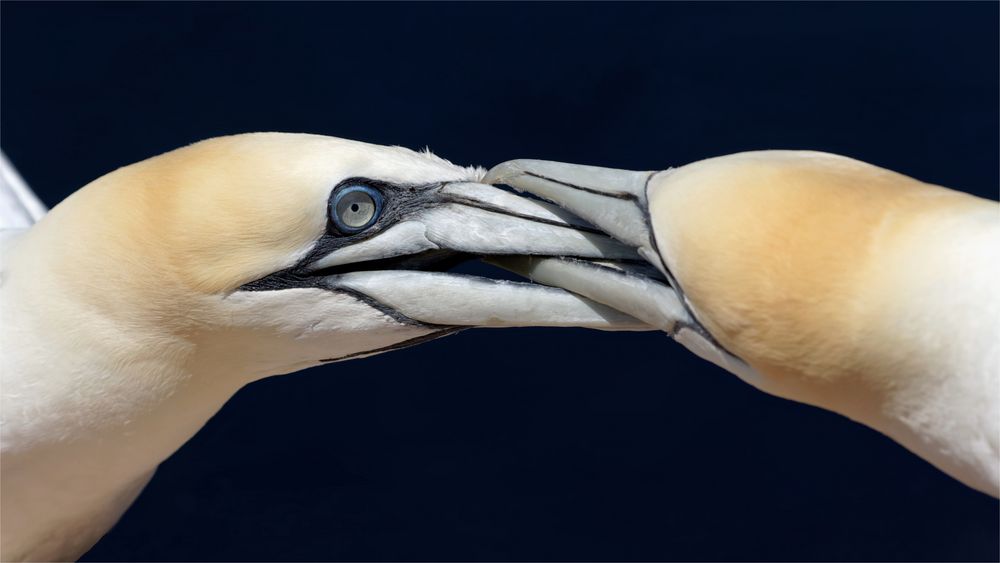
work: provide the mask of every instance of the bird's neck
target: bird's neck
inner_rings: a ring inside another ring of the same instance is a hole
[[[1000,209],[995,202],[978,201],[959,212],[928,213],[897,239],[895,258],[873,266],[878,275],[870,275],[869,299],[881,305],[870,307],[869,332],[858,336],[868,338],[868,379],[884,392],[878,415],[887,421],[886,428],[879,428],[938,467],[967,484],[993,496],[1000,495],[1000,300],[996,289],[1000,286]]]
[[[838,302],[843,310],[856,312],[834,334],[844,345],[832,360],[838,366],[817,377],[782,375],[779,366],[766,370],[779,376],[769,378],[764,389],[781,396],[827,408],[879,430],[962,482],[994,496],[1000,494],[1000,394],[996,393],[1000,378],[1000,305],[996,289],[1000,284],[1000,214],[995,202],[973,202],[960,213],[943,210],[923,214],[897,236],[886,241],[877,258],[864,266],[863,279],[850,299]],[[815,346],[817,353],[824,350],[822,341]]]
[[[53,517],[82,520],[106,514],[109,499],[122,498],[193,435],[248,379],[238,373],[207,373],[218,365],[196,361],[198,344],[192,334],[132,313],[143,309],[143,304],[131,302],[129,293],[99,292],[101,280],[68,282],[57,255],[44,258],[30,234],[5,242],[0,282],[0,377],[0,440],[5,550],[7,537],[26,537],[45,533]],[[96,271],[84,268],[77,273],[83,277],[96,275]],[[35,517],[31,511],[38,506],[48,507]]]
[[[198,346],[190,331],[161,314],[134,289],[114,282],[114,274],[91,264],[73,263],[74,257],[59,254],[41,223],[20,238],[5,242],[0,290],[3,309],[3,442],[5,454],[51,442],[65,443],[95,433],[106,443],[112,434],[125,438],[136,435],[151,413],[171,409],[179,434],[191,434],[187,426],[199,425],[246,381],[200,373],[192,360]]]

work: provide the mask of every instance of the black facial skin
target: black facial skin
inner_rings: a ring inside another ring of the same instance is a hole
[[[342,265],[310,271],[309,266],[334,251],[376,236],[392,226],[429,208],[452,204],[474,207],[532,221],[563,226],[562,224],[544,219],[520,215],[486,203],[439,191],[443,183],[416,185],[400,185],[373,179],[355,177],[343,180],[332,189],[328,197],[326,230],[305,257],[292,267],[271,274],[243,285],[237,291],[273,291],[295,288],[316,288],[338,293],[345,293],[392,318],[398,323],[433,329],[433,333],[399,343],[376,351],[380,352],[401,348],[460,331],[470,327],[437,325],[414,320],[365,294],[338,285],[331,281],[331,276],[347,272],[381,270],[402,270],[445,271],[476,256],[449,249],[439,249],[389,258]],[[347,234],[340,231],[330,216],[333,199],[341,188],[362,185],[378,191],[383,200],[382,212],[369,227],[359,233]],[[366,351],[343,358],[322,359],[322,363],[336,361],[374,352]],[[584,227],[573,227],[598,234],[598,230]]]
[[[420,185],[398,185],[378,180],[355,177],[343,180],[331,190],[328,200],[328,209],[333,198],[341,188],[348,186],[363,185],[378,191],[383,199],[382,213],[369,228],[357,233],[345,234],[340,232],[328,214],[326,230],[306,256],[294,266],[243,285],[237,290],[246,291],[262,291],[286,289],[296,287],[323,287],[322,279],[327,276],[354,271],[395,269],[438,271],[445,270],[470,257],[457,252],[448,250],[434,250],[422,253],[360,263],[344,265],[308,272],[308,266],[336,250],[371,238],[398,223],[425,209],[453,201],[448,195],[439,192],[440,183]]]
[[[373,237],[395,224],[406,219],[417,212],[445,201],[435,190],[442,185],[438,183],[426,185],[397,185],[377,180],[356,177],[345,179],[331,190],[328,200],[327,230],[299,266],[307,265],[338,249]],[[338,230],[330,216],[333,198],[342,188],[355,185],[363,185],[378,191],[383,197],[383,207],[381,214],[371,226],[360,232],[352,234],[344,234]]]

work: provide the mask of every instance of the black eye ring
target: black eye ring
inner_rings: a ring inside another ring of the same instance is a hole
[[[338,189],[330,200],[328,211],[328,215],[338,231],[344,234],[355,234],[363,231],[372,226],[380,217],[384,207],[384,199],[381,193],[377,190],[368,186],[359,184],[349,184]]]

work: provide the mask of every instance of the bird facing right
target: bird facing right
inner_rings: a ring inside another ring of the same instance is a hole
[[[995,497],[1000,496],[1000,206],[995,202],[934,185],[846,157],[810,151],[757,151],[714,158],[659,172],[636,172],[535,160],[512,160],[491,169],[485,181],[506,184],[559,204],[636,249],[661,275],[651,277],[613,264],[568,258],[499,258],[495,262],[545,284],[562,287],[621,310],[668,332],[680,343],[767,393],[832,410],[880,431],[964,484]]]

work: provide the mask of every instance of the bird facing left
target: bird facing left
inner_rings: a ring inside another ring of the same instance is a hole
[[[645,330],[649,327],[624,314],[559,289],[446,273],[456,263],[481,255],[547,255],[632,261],[637,254],[558,208],[480,183],[483,170],[456,166],[431,154],[314,135],[263,133],[210,139],[109,173],[76,192],[28,229],[4,232],[0,288],[2,499],[2,560],[65,560],[79,557],[114,524],[163,461],[195,433],[240,387],[254,380],[329,362],[374,354],[436,338],[469,327],[568,325],[611,330]]]

